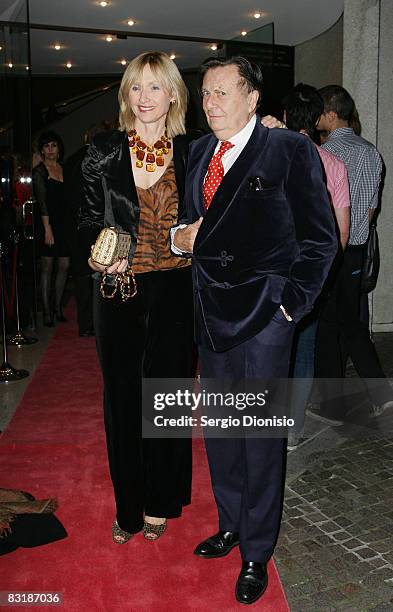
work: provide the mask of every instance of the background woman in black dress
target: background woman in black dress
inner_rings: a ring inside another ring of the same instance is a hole
[[[44,228],[44,245],[41,252],[41,284],[44,326],[54,326],[54,316],[57,321],[65,321],[62,309],[62,300],[70,262],[69,249],[67,237],[68,223],[67,205],[64,196],[63,169],[61,163],[64,151],[62,140],[56,132],[48,131],[41,134],[38,141],[38,149],[43,160],[33,169],[33,186],[35,196],[40,208],[40,212]],[[55,259],[56,261],[56,272],[54,286],[54,295],[51,296],[52,276]]]

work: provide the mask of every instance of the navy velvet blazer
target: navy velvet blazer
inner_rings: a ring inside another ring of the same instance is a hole
[[[324,283],[338,248],[334,221],[323,177],[320,160],[314,145],[307,137],[288,130],[264,128],[257,117],[257,124],[247,144],[237,160],[226,174],[213,199],[208,211],[204,210],[202,188],[204,178],[217,141],[215,135],[207,135],[191,143],[186,184],[187,223],[204,216],[194,244],[193,264],[196,340],[198,344],[217,351],[226,350],[254,336],[266,326],[279,306],[283,305],[296,322],[309,312]]]

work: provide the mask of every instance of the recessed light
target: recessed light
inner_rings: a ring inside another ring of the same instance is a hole
[[[176,58],[176,56],[173,52],[170,56],[170,57],[171,60],[175,60]]]
[[[129,19],[127,23],[131,28],[134,24],[135,26],[135,21],[131,19],[130,20]]]
[[[112,42],[113,39],[112,36],[108,35],[110,36],[107,36],[105,40],[108,42]]]
[[[217,50],[217,46],[216,44],[212,44],[210,47],[211,50],[215,51]]]
[[[123,59],[120,61],[121,65],[125,66],[127,63],[128,62],[124,59]]]
[[[254,16],[255,19],[259,19],[261,16],[261,12],[257,11],[256,11],[253,16]]]
[[[11,63],[8,63],[8,67],[11,68],[13,68],[13,63],[9,62]]]
[[[109,2],[108,2],[104,0],[103,0],[99,2],[99,4],[101,7],[105,7],[109,5]]]
[[[247,34],[247,31],[243,30],[242,32],[241,30],[241,35],[244,36],[248,35]]]
[[[72,68],[72,63],[71,62],[67,62],[66,66],[68,69]]]
[[[57,44],[55,44],[54,47],[54,49],[58,51],[59,50],[61,49],[61,45]]]

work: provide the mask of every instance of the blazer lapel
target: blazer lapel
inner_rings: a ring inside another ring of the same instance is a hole
[[[203,188],[204,179],[207,172],[210,161],[217,143],[217,140],[213,135],[211,140],[203,153],[195,173],[193,181],[193,196],[194,206],[200,216],[205,216],[206,210],[204,205]]]
[[[103,169],[103,173],[111,185],[115,185],[118,192],[129,200],[134,203],[138,202],[137,192],[132,171],[130,151],[129,150],[127,133],[125,131],[121,143],[108,155],[106,164]]]
[[[132,170],[130,150],[129,149],[127,132],[125,134],[121,149],[119,153],[119,163],[118,176],[122,178],[127,182],[124,184],[125,192],[129,200],[138,206],[138,197],[135,184]]]
[[[253,170],[255,166],[259,164],[268,140],[268,136],[269,130],[261,125],[259,117],[257,115],[257,122],[249,140],[238,158],[224,177],[214,196],[212,201],[197,235],[195,248],[199,248],[206,240],[215,228],[222,220],[228,210],[237,199],[238,194],[244,186],[248,186],[248,178],[253,175]]]
[[[113,217],[124,230],[131,231],[131,227],[137,223],[139,218],[139,201],[133,175],[127,134],[125,131],[122,140],[107,157],[105,165],[102,170],[104,188],[108,198],[110,197],[111,208],[107,215],[108,221]]]

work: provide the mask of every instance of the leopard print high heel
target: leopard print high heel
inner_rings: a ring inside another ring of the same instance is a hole
[[[167,521],[161,524],[154,524],[150,523],[145,520],[143,527],[143,534],[146,540],[151,541],[155,541],[162,536],[165,531],[167,527]]]
[[[115,520],[112,525],[112,539],[114,543],[119,544],[124,544],[129,541],[134,534],[122,530],[118,524],[117,520]]]

